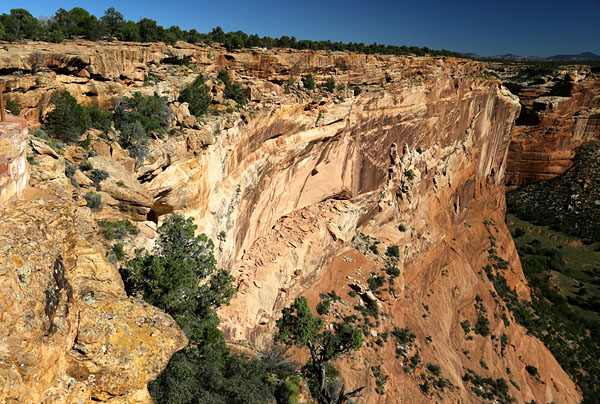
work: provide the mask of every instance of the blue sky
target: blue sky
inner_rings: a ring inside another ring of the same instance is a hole
[[[237,30],[276,37],[283,35],[294,36],[298,39],[328,39],[335,41],[424,46],[432,48],[491,55],[508,53],[543,56],[589,51],[600,54],[600,0],[545,1],[541,0],[500,1],[468,0],[457,2],[432,0],[428,1],[413,0],[409,2],[372,0],[321,1],[309,0],[290,2],[266,0],[245,1],[235,0],[209,2],[185,0],[172,1],[134,0],[123,1],[85,0],[80,1],[34,0],[3,0],[0,6],[0,14],[16,7],[26,8],[35,16],[51,16],[60,7],[67,9],[79,6],[100,17],[108,7],[114,7],[128,19],[136,21],[144,17],[155,19],[163,26],[177,25],[185,29],[195,28],[200,32],[207,32],[219,24],[225,31]]]

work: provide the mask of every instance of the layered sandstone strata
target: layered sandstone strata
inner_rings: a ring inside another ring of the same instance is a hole
[[[9,201],[16,197],[21,197],[27,185],[29,176],[29,170],[26,158],[26,148],[28,137],[28,129],[25,119],[8,116],[5,122],[0,122],[0,209]]]
[[[517,186],[534,181],[552,178],[562,173],[571,166],[575,149],[584,143],[600,139],[600,75],[586,66],[570,66],[552,69],[537,68],[526,66],[500,69],[499,74],[504,83],[518,96],[522,105],[522,110],[514,130],[509,153],[506,180],[508,186]]]
[[[509,325],[494,315],[503,311],[482,271],[489,258],[490,235],[494,235],[499,253],[511,264],[505,274],[510,285],[526,300],[529,295],[513,244],[503,223],[505,174],[513,124],[519,113],[519,101],[498,82],[483,75],[483,64],[450,58],[422,58],[323,52],[254,49],[229,53],[220,47],[84,43],[57,45],[11,45],[14,57],[0,57],[0,70],[24,70],[24,77],[11,77],[11,94],[25,104],[25,115],[34,122],[45,113],[47,91],[65,87],[83,101],[109,105],[115,98],[134,91],[159,92],[173,101],[184,83],[191,82],[200,70],[209,80],[223,67],[250,91],[250,104],[240,111],[199,121],[192,132],[153,142],[149,159],[135,167],[117,147],[94,141],[92,146],[103,158],[96,161],[108,166],[117,159],[128,167],[128,180],[135,181],[139,202],[115,200],[111,213],[142,221],[148,208],[147,218],[158,222],[165,213],[176,211],[193,216],[200,229],[215,240],[219,263],[234,273],[239,296],[220,312],[225,335],[234,340],[245,339],[257,346],[267,344],[281,310],[300,294],[313,294],[349,286],[336,277],[339,254],[352,252],[351,241],[359,231],[400,249],[398,293],[380,304],[386,319],[376,333],[394,326],[409,326],[416,333],[424,360],[435,360],[455,387],[449,397],[452,401],[479,402],[469,385],[462,382],[463,367],[474,368],[480,357],[466,357],[460,350],[467,350],[459,322],[475,318],[474,301],[478,295],[488,309],[493,334],[506,333],[512,347],[501,357],[492,338],[478,338],[468,347],[491,366],[485,376],[515,380],[520,387],[508,387],[519,402],[576,402],[580,397],[576,387],[539,340],[526,335],[511,316]],[[355,361],[343,364],[350,385],[368,385],[366,402],[425,402],[416,380],[402,370],[402,361],[390,360],[385,369],[389,376],[385,399],[373,392],[369,365],[377,356],[365,349]],[[112,381],[85,391],[101,402],[131,386],[117,381],[112,364],[92,373]],[[333,93],[303,90],[297,79],[310,72],[321,83],[331,76],[342,88]],[[525,364],[537,366],[544,384],[527,378]],[[187,55],[197,70],[167,65],[181,59]],[[161,77],[158,83],[142,86],[142,73]],[[35,51],[45,67],[35,73],[30,59]],[[107,327],[88,330],[93,341],[101,340]],[[46,172],[36,173],[45,190],[53,180]],[[81,311],[85,325],[97,321],[92,311]],[[170,103],[185,122],[185,106]],[[136,387],[156,373],[147,373],[136,379]],[[379,265],[375,256],[372,260],[364,274]],[[62,156],[44,158],[49,163],[62,162]],[[180,343],[153,342],[170,346],[169,355]],[[83,380],[87,372],[77,371],[73,379]],[[286,91],[285,85],[292,76],[297,82]],[[428,320],[423,319],[423,303],[428,305]],[[154,202],[143,200],[142,186]],[[111,350],[106,359],[121,361]],[[99,273],[114,273],[114,267],[105,267]],[[355,96],[352,87],[359,85],[363,92]],[[152,372],[164,365],[164,354]],[[218,83],[210,86],[219,99]],[[67,191],[77,193],[64,181]],[[30,334],[44,334],[39,328]]]

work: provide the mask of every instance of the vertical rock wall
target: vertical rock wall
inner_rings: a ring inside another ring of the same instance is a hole
[[[28,130],[26,121],[22,118],[8,117],[6,122],[0,122],[0,209],[13,198],[22,196],[24,190],[27,185],[29,177],[29,169],[26,158],[26,143],[28,136]]]

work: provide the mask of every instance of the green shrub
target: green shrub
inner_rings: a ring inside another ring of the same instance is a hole
[[[79,169],[82,171],[88,171],[92,169],[93,167],[91,163],[89,161],[85,160],[86,161],[81,162],[79,166]]]
[[[32,134],[33,136],[43,140],[49,140],[49,137],[45,131],[41,129],[36,129]]]
[[[88,117],[88,126],[102,131],[107,133],[110,129],[112,124],[112,114],[110,111],[104,110],[95,105],[82,106],[83,107]]]
[[[329,77],[326,82],[325,84],[325,88],[330,92],[334,92],[335,88],[335,79],[334,81],[333,77]]]
[[[54,137],[68,144],[78,141],[81,136],[89,127],[89,118],[86,111],[67,90],[62,92],[55,92],[52,96],[51,102],[54,106],[53,110],[49,112],[46,118],[46,127]]]
[[[9,98],[8,98],[5,105],[6,109],[13,115],[17,115],[16,116],[20,114],[20,108],[18,104],[13,99]]]
[[[398,227],[398,230],[402,232],[405,232],[407,229],[405,225],[404,224],[400,224]]]
[[[123,243],[119,243],[121,242],[114,244],[112,248],[112,251],[115,255],[118,261],[121,261],[125,256]]]
[[[313,77],[312,74],[309,73],[302,78],[303,87],[309,90],[314,90],[315,88],[315,82]]]
[[[316,307],[317,313],[320,315],[327,315],[329,312],[331,304],[331,298],[328,294],[324,293],[321,293],[320,296],[321,300],[320,301]]]
[[[478,334],[484,336],[484,337],[489,335],[490,333],[489,325],[490,323],[488,319],[484,316],[483,315],[479,315],[476,324],[475,322],[474,330],[475,334]]]
[[[388,265],[387,267],[386,265],[385,271],[391,278],[395,278],[399,276],[400,274],[401,273],[399,268],[394,265]]]
[[[129,151],[132,157],[139,161],[148,155],[148,139],[152,134],[161,136],[165,133],[171,119],[172,114],[165,99],[155,94],[153,96],[145,97],[140,93],[136,92],[133,97],[126,97],[117,102],[114,113],[114,118],[115,126],[120,132],[118,140],[120,145]]]
[[[370,289],[375,292],[378,289],[385,284],[385,278],[382,276],[375,275],[371,275],[371,276],[367,281]]]
[[[92,191],[90,191],[84,195],[84,199],[87,201],[87,205],[91,210],[96,211],[100,211],[102,208],[102,200],[101,195],[96,193]]]
[[[218,74],[217,78],[225,84],[224,97],[230,99],[234,101],[239,105],[244,105],[247,101],[248,95],[245,89],[238,83],[232,83],[229,75],[227,71],[223,69]]]
[[[110,241],[115,239],[120,240],[129,235],[136,235],[140,232],[139,228],[132,223],[128,220],[111,221],[104,219],[98,222],[101,229],[100,232],[104,237],[105,239]]]
[[[407,170],[405,170],[404,175],[409,179],[407,180],[412,181],[415,177],[415,175],[413,171],[409,169]]]
[[[388,246],[386,253],[387,256],[398,258],[400,254],[400,250],[398,246],[394,245],[395,246]]]
[[[65,170],[65,176],[68,178],[72,178],[74,175],[77,169],[77,167],[76,165],[72,165],[67,162],[66,161]]]
[[[441,372],[440,366],[436,364],[432,363],[428,363],[426,366],[427,370],[433,374],[437,376],[440,376]]]
[[[530,365],[526,365],[525,369],[530,375],[537,378],[539,376],[538,369],[534,366]]]
[[[99,192],[101,189],[101,184],[100,186],[101,181],[106,180],[109,176],[108,172],[104,170],[100,169],[93,169],[92,171],[87,173],[86,175],[92,180],[95,187]]]
[[[392,334],[395,338],[397,343],[400,344],[406,344],[411,343],[415,340],[416,336],[416,335],[412,333],[408,327],[403,328],[395,327],[393,331],[392,330]]]
[[[48,37],[48,41],[54,43],[62,43],[65,39],[65,37],[61,29],[55,29],[53,30],[52,30]]]
[[[358,86],[356,86],[353,88],[353,92],[354,96],[357,96],[361,94],[362,92],[362,88]]]
[[[179,102],[188,102],[190,113],[198,118],[205,114],[212,101],[212,98],[209,87],[205,84],[203,75],[201,73],[193,83],[182,90],[179,97]]]

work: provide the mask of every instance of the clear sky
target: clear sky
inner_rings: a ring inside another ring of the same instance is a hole
[[[307,0],[290,2],[266,0],[215,0],[209,1],[175,0],[128,0],[124,1],[88,0],[1,0],[0,13],[7,13],[13,7],[27,8],[36,18],[41,15],[52,16],[58,8],[83,7],[100,18],[108,7],[114,7],[128,19],[136,21],[144,17],[152,18],[165,27],[177,25],[184,29],[196,28],[200,32],[207,32],[219,24],[226,32],[240,30],[249,34],[253,33],[275,37],[286,35],[304,39],[370,43],[374,42],[395,45],[419,46],[463,52],[473,52],[484,56],[509,53],[525,56],[548,56],[556,54],[572,54],[588,51],[600,54],[600,0],[496,0],[431,1],[415,0],[410,1],[356,0]]]

